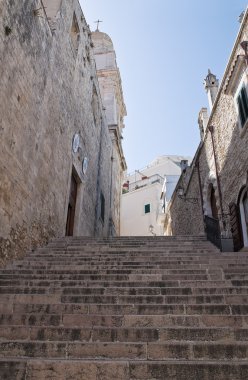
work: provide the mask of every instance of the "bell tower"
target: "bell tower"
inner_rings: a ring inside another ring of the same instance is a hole
[[[124,118],[126,115],[126,107],[124,101],[120,72],[116,60],[116,56],[113,44],[111,38],[105,33],[99,31],[99,21],[98,19],[96,31],[92,33],[92,39],[94,46],[93,51],[96,64],[97,73],[102,101],[112,142],[112,153],[111,162],[112,168],[111,173],[111,186],[112,190],[110,195],[111,215],[109,223],[109,236],[120,235],[120,217],[119,213],[123,173],[127,168],[122,146],[122,133],[124,126]]]
[[[211,111],[218,92],[219,85],[219,81],[215,75],[211,73],[210,69],[208,69],[208,73],[204,81],[205,90],[206,90],[208,97],[209,104],[210,110]]]

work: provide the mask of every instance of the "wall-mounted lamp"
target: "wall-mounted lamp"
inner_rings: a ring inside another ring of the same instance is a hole
[[[198,198],[189,197],[191,198],[186,197],[186,195],[184,191],[183,187],[179,186],[177,189],[177,194],[178,198],[182,199],[184,202],[188,202],[193,204],[197,204],[198,202]]]
[[[155,226],[151,225],[149,227],[149,232],[154,236],[156,236],[156,233],[154,231],[154,227]]]

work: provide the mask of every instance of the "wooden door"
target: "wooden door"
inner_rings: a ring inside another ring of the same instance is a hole
[[[229,206],[230,218],[230,225],[233,238],[234,250],[235,251],[239,251],[243,246],[243,239],[241,225],[239,207],[235,203],[231,203]]]
[[[71,180],[70,193],[68,206],[68,210],[66,228],[66,236],[73,236],[74,223],[75,215],[76,204],[77,192],[77,182],[74,175],[72,174]]]
[[[210,200],[211,204],[212,216],[214,219],[218,219],[218,211],[216,203],[215,190],[212,186],[211,191]]]

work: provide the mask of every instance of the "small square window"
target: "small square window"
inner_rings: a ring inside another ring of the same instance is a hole
[[[150,204],[147,204],[144,206],[145,214],[150,213]]]

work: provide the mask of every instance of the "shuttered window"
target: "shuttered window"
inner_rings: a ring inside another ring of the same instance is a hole
[[[150,213],[150,204],[146,204],[145,207],[145,214]]]
[[[240,119],[241,125],[243,128],[248,118],[248,101],[246,89],[243,87],[240,92],[237,99],[238,106]]]

